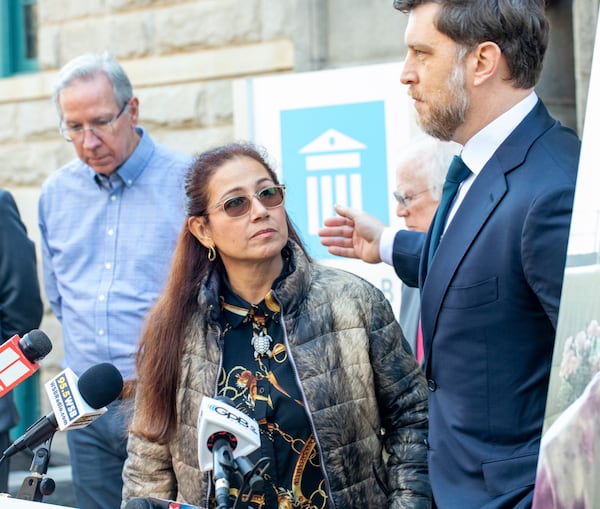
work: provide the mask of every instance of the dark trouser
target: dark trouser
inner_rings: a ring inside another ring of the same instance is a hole
[[[0,466],[0,493],[8,493],[8,481],[10,466],[10,459],[5,459]],[[10,443],[9,431],[0,432],[0,453],[8,448],[11,442]]]
[[[67,436],[72,472],[73,486],[78,508],[86,509],[119,509],[122,495],[122,468],[126,458],[127,432],[127,427],[133,408],[133,399],[118,400],[108,405],[108,411],[90,425],[81,429],[68,431]]]

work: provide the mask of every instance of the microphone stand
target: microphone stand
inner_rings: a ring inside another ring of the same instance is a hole
[[[48,469],[50,457],[50,448],[53,437],[53,434],[44,442],[33,449],[33,458],[30,469],[31,475],[27,476],[23,481],[20,489],[16,497],[18,499],[38,502],[42,502],[43,496],[51,495],[54,491],[56,486],[54,480],[48,477],[44,477]]]
[[[255,491],[259,491],[263,489],[265,479],[264,475],[270,463],[270,459],[266,457],[261,458],[254,464],[245,456],[238,456],[233,463],[233,470],[241,479],[241,485],[233,507],[233,509],[246,509],[250,504],[252,495]]]
[[[217,502],[216,509],[247,509],[251,502],[252,493],[262,490],[265,481],[264,475],[270,463],[270,459],[266,457],[261,458],[254,464],[245,456],[240,456],[234,459],[228,450],[217,449],[218,459],[216,460],[223,470],[225,474],[225,479],[219,479],[220,489],[215,494]],[[232,501],[229,495],[229,480],[230,474],[236,474],[240,482],[240,486],[237,497]]]

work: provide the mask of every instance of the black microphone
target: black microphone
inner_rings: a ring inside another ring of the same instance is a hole
[[[123,387],[123,378],[115,366],[109,363],[101,363],[91,367],[82,374],[76,384],[70,384],[67,375],[68,369],[62,372],[49,383],[59,380],[62,385],[64,393],[69,393],[68,401],[70,414],[80,414],[85,419],[69,422],[63,429],[82,427],[87,426],[102,414],[102,412],[86,413],[83,407],[85,403],[94,409],[100,409],[115,400],[121,392]],[[34,448],[50,438],[57,430],[59,426],[55,412],[50,412],[49,414],[41,418],[33,424],[3,452],[2,459],[10,457],[26,448]],[[57,394],[55,399],[59,402],[64,404],[63,394]],[[84,401],[80,405],[78,402],[79,396]]]
[[[125,509],[168,509],[168,503],[159,505],[151,501],[147,498],[133,498],[128,501],[125,506]]]
[[[133,498],[128,501],[125,505],[125,509],[154,509],[152,503],[146,498]]]
[[[125,509],[202,509],[200,507],[178,502],[169,500],[149,497],[151,498],[134,498],[129,500],[125,505]]]
[[[34,329],[23,336],[19,342],[19,345],[23,353],[29,361],[36,362],[44,358],[52,349],[52,343],[45,333],[38,329]]]
[[[226,432],[218,432],[211,436],[212,439],[208,446],[213,455],[213,478],[215,485],[215,497],[218,509],[226,508],[230,507],[229,499],[230,481],[230,474],[233,469],[233,449],[237,446],[237,442],[234,436]]]
[[[216,399],[204,397],[201,403],[198,420],[198,436],[199,464],[202,471],[212,470],[212,477],[215,488],[215,497],[218,509],[231,507],[229,501],[230,477],[233,472],[240,471],[244,479],[256,481],[255,470],[244,456],[254,451],[260,447],[260,436],[258,424],[254,419],[235,408],[234,404],[230,399],[223,396],[217,396]]]

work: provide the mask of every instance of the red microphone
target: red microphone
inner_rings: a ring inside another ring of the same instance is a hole
[[[50,340],[46,334],[38,329],[34,329],[21,338],[17,335],[15,335],[0,346],[0,397],[3,396],[20,383],[37,371],[39,367],[38,361],[42,359],[51,351],[52,347]]]

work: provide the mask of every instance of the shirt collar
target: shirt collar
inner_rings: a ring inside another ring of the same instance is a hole
[[[135,128],[140,138],[136,147],[129,157],[119,168],[117,172],[127,187],[131,187],[143,172],[154,151],[154,145],[144,129],[140,125]]]
[[[144,128],[140,126],[136,126],[135,130],[139,137],[139,141],[136,147],[132,153],[122,165],[118,168],[114,174],[120,178],[127,187],[131,187],[142,174],[154,152],[155,146],[152,140]],[[97,184],[104,188],[110,180],[109,178],[107,181],[101,180],[97,173],[91,167],[89,169]]]
[[[533,91],[530,94],[510,109],[501,115],[473,136],[464,146],[461,155],[462,159],[476,177],[499,147],[510,134],[533,109],[538,101],[537,94]]]
[[[223,288],[223,293],[221,297],[221,316],[223,321],[229,323],[234,328],[238,327],[246,317],[249,309],[251,305],[232,291],[227,281],[226,281],[222,288]]]
[[[223,275],[221,288],[222,294],[221,299],[222,317],[235,328],[240,325],[247,315],[252,305],[234,292],[229,283],[227,277]],[[255,306],[266,316],[274,316],[280,312],[280,307],[273,295],[273,290],[270,290],[263,300]],[[291,258],[287,247],[282,251],[284,263],[282,270],[280,274],[273,283],[272,288],[276,288],[279,282],[286,278],[293,270],[291,262]],[[223,306],[226,302],[226,307]]]

